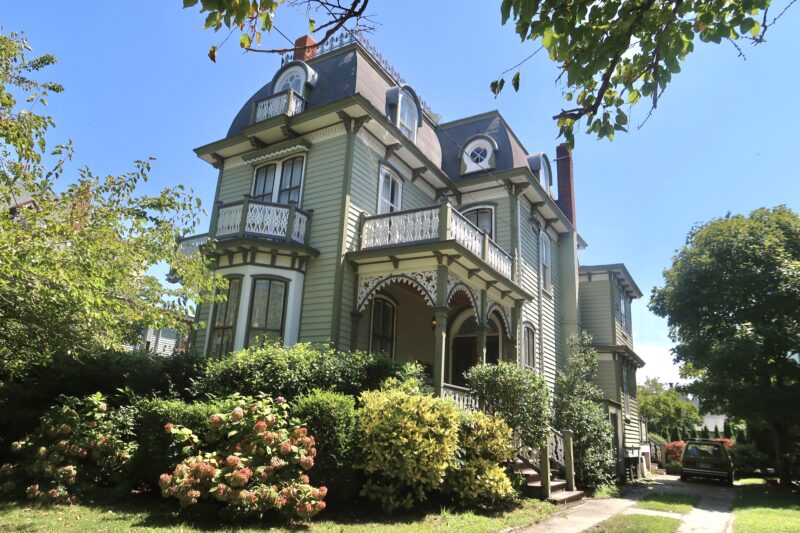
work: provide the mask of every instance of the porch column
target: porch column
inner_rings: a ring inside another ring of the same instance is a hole
[[[489,323],[486,313],[488,306],[487,290],[481,290],[478,304],[480,309],[476,309],[476,322],[478,326],[478,330],[476,336],[478,358],[481,364],[486,364],[486,339],[487,327]]]
[[[440,264],[437,268],[436,306],[434,308],[434,318],[436,322],[434,330],[434,346],[433,385],[437,396],[441,397],[443,392],[445,373],[445,360],[447,344],[447,324],[449,309],[447,302],[447,291],[448,269],[446,265]]]
[[[478,329],[476,333],[477,351],[478,358],[480,363],[485,365],[486,361],[486,334],[487,328],[485,323],[478,323]]]
[[[357,343],[359,331],[360,322],[363,312],[351,312],[351,329],[350,350],[354,352],[357,348]]]
[[[520,326],[521,322],[522,306],[522,301],[516,301],[511,313],[511,331],[509,332],[512,336],[509,340],[509,358],[513,357],[513,359],[517,365],[521,365],[519,349]]]

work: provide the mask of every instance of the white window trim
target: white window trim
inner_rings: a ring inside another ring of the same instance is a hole
[[[373,297],[370,309],[369,336],[369,345],[368,352],[372,354],[373,334],[375,301],[380,300],[392,307],[393,311],[392,336],[391,354],[390,355],[392,360],[396,360],[397,324],[397,304],[389,298],[380,294],[378,294]]]
[[[411,137],[405,136],[414,143],[416,143],[416,136],[420,118],[419,115],[420,111],[414,98],[406,89],[400,89],[396,114],[396,125],[402,132],[404,127],[408,128],[411,132]],[[401,121],[403,101],[406,97],[411,101],[411,106],[414,111],[414,116],[415,120],[413,124],[407,124]]]
[[[308,81],[306,72],[299,66],[295,65],[284,71],[276,81],[275,86],[273,90],[273,94],[278,94],[285,91],[280,91],[279,88],[284,80],[291,75],[298,72],[302,81],[300,91],[295,91],[301,96],[305,96],[305,87]]]
[[[296,153],[292,155],[279,160],[275,160],[267,161],[254,168],[250,192],[251,199],[256,196],[255,191],[256,181],[257,175],[259,170],[270,165],[276,165],[275,177],[272,194],[273,200],[268,203],[279,204],[278,197],[280,189],[280,185],[283,167],[284,163],[297,157],[302,157],[303,159],[301,174],[300,188],[300,192],[298,200],[296,204],[298,208],[302,205],[307,159],[306,155]],[[281,205],[290,205],[288,204],[280,204]]]
[[[532,323],[524,321],[522,330],[523,334],[523,366],[531,370],[536,371],[537,367],[536,363],[537,341],[537,334],[536,329]],[[529,344],[528,339],[529,334],[533,340],[532,344]],[[529,346],[532,351],[532,355],[527,353]]]
[[[466,145],[462,153],[462,157],[464,162],[464,174],[490,169],[494,167],[494,165],[490,165],[489,162],[494,154],[494,147],[488,139],[482,137],[473,140]],[[479,146],[484,147],[487,151],[487,157],[480,163],[475,163],[470,156],[472,151]]]
[[[539,267],[540,282],[544,291],[548,292],[552,291],[552,243],[549,236],[545,231],[540,232]],[[547,260],[547,271],[545,276],[545,255]]]
[[[489,236],[493,241],[496,227],[496,208],[494,205],[486,204],[477,205],[471,206],[461,213],[466,217],[466,215],[471,212],[483,209],[489,209],[491,212],[491,230]]]
[[[379,168],[379,174],[378,193],[376,211],[377,214],[386,214],[390,212],[397,212],[402,210],[403,188],[403,181],[396,171],[394,171],[386,165],[381,165]],[[398,199],[396,209],[393,211],[381,212],[382,200],[384,186],[383,173],[386,172],[398,185]]]

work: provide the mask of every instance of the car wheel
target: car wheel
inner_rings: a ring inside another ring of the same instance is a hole
[[[725,481],[728,486],[733,486],[734,484],[734,479],[733,475],[731,475],[727,477]]]

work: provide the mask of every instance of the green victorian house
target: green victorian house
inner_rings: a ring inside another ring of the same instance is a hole
[[[578,250],[585,246],[576,230],[571,153],[561,145],[556,152],[557,194],[550,159],[543,153],[530,153],[497,111],[438,124],[415,90],[367,42],[345,34],[315,48],[310,37],[299,38],[295,52],[283,59],[281,69],[242,106],[224,138],[196,149],[196,154],[219,170],[209,233],[188,238],[180,244],[189,252],[214,238],[217,271],[230,280],[226,303],[200,307],[195,316],[205,326],[195,332],[193,347],[209,355],[221,355],[247,347],[262,338],[281,339],[286,346],[300,341],[332,343],[339,348],[386,352],[398,361],[417,360],[429,366],[436,391],[469,406],[471,399],[464,387],[463,371],[480,362],[514,361],[539,373],[552,385],[565,358],[567,338],[581,329],[583,274],[578,265]],[[640,362],[629,344],[614,337],[602,340],[614,375],[624,372],[609,393],[609,414],[618,426],[619,442],[615,444],[622,461],[628,447],[628,422],[637,422],[635,412],[619,398],[635,396],[635,370]],[[608,289],[605,321],[621,320],[614,310],[617,294]],[[587,271],[592,289],[600,277]],[[625,271],[626,288],[635,287]],[[608,279],[621,282],[615,270]],[[640,295],[637,288],[624,298]]]

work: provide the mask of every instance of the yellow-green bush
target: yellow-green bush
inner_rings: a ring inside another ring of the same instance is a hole
[[[446,490],[462,505],[471,507],[496,508],[513,501],[516,497],[516,493],[504,469],[500,464],[512,459],[515,451],[511,445],[512,431],[502,418],[485,414],[481,412],[463,413],[460,425],[459,450],[456,461],[448,472],[445,481]]]
[[[454,464],[458,447],[460,411],[455,402],[420,394],[410,394],[397,389],[365,392],[360,397],[362,406],[358,413],[357,424],[357,443],[361,456],[360,467],[368,478],[360,494],[371,500],[379,502],[386,511],[412,507],[415,501],[424,501],[430,493],[441,488],[446,473]]]

